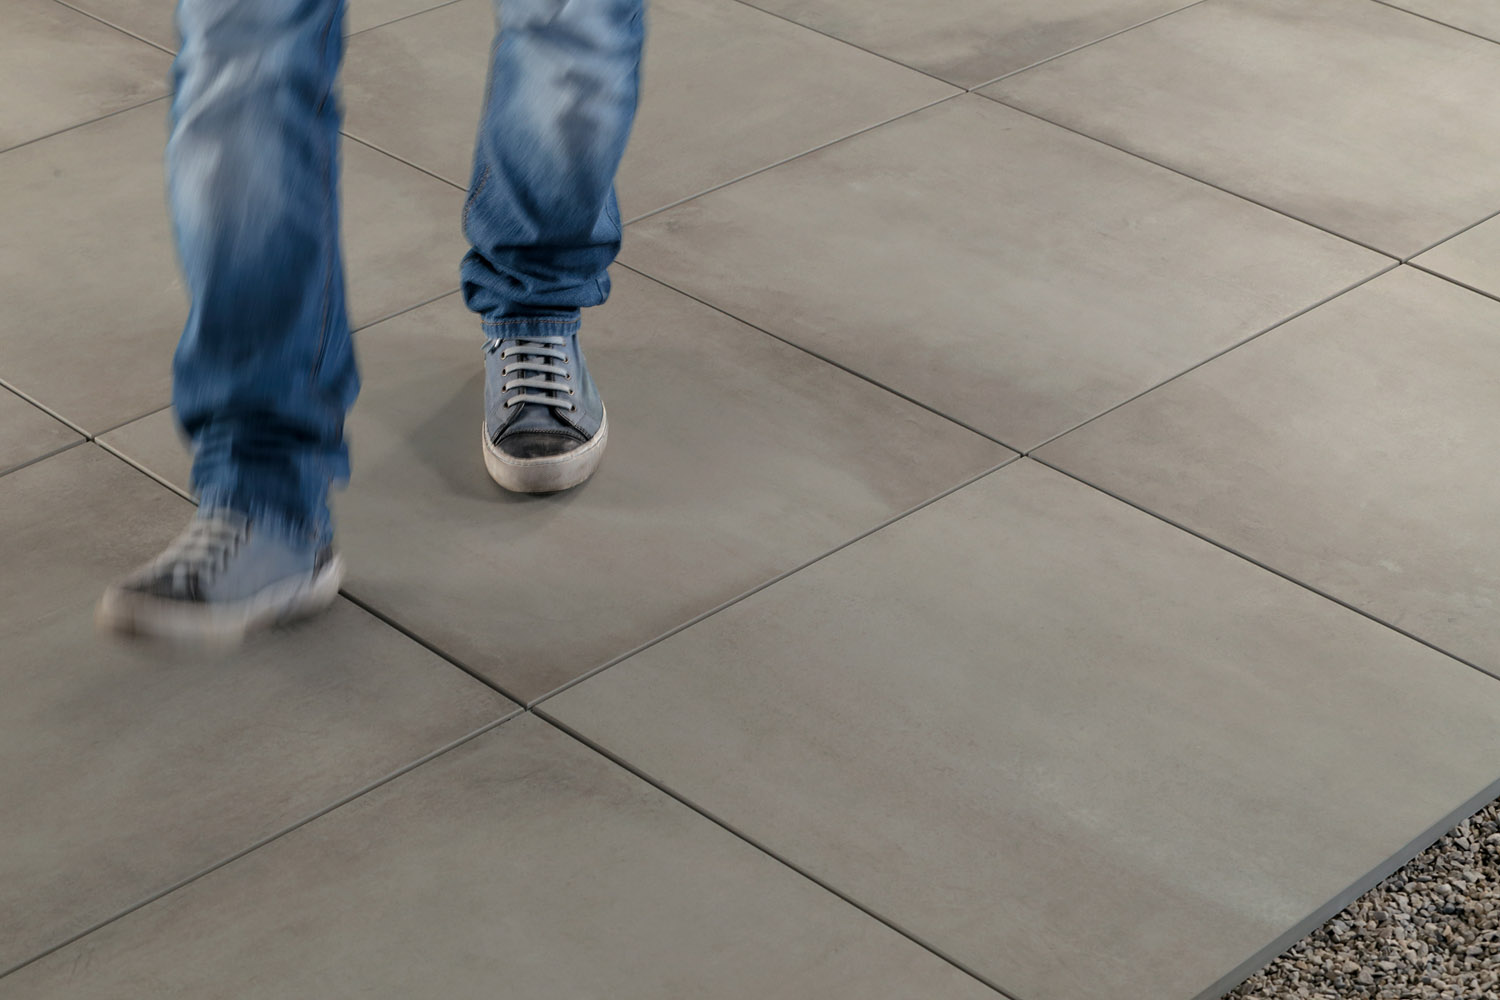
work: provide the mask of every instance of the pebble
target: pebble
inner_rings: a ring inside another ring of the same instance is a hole
[[[1435,844],[1249,978],[1223,1000],[1500,1000],[1500,804],[1499,800],[1445,834]]]

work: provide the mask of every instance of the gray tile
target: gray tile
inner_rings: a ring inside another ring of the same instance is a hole
[[[334,998],[610,998],[617,1000],[763,1000],[767,998],[994,1000],[991,990],[535,718],[522,716],[4,980],[7,1000],[218,996],[228,981],[243,1000],[313,995]]]
[[[84,445],[0,478],[0,642],[6,653],[0,660],[0,760],[0,844],[0,969],[4,969],[345,796],[513,709],[504,699],[344,600],[319,621],[264,637],[235,654],[209,655],[98,636],[92,626],[93,605],[105,583],[154,555],[182,526],[192,507],[99,448]]]
[[[490,0],[463,0],[349,39],[342,76],[346,131],[465,188],[469,180],[475,139],[496,18]]]
[[[1414,258],[1413,263],[1494,296],[1500,296],[1500,216],[1480,224]]]
[[[8,0],[0,40],[0,92],[6,96],[0,107],[0,150],[166,95],[169,56],[52,0]]]
[[[929,0],[921,4],[887,0],[752,0],[754,5],[969,89],[1186,5],[1187,0],[1014,0],[1000,5],[988,0]]]
[[[544,498],[509,495],[491,482],[481,462],[482,376],[479,327],[456,295],[366,330],[359,336],[365,388],[349,422],[354,483],[335,509],[352,572],[346,589],[524,700],[533,699],[1011,457],[1011,452],[636,275],[617,269],[612,301],[585,318],[583,345],[611,416],[610,449],[594,479],[579,489]],[[126,429],[155,471],[184,468],[168,418],[158,415],[152,428]]]
[[[188,443],[181,435],[176,425],[173,410],[169,407],[126,424],[99,437],[100,442],[130,462],[185,493],[191,493],[190,478],[192,460]]]
[[[0,386],[0,474],[69,445],[83,440],[82,436],[14,393]]]
[[[1235,0],[1211,0],[1000,82],[984,93],[1404,259],[1500,208],[1500,177],[1492,167],[1500,155],[1500,108],[1488,96],[1500,88],[1500,47],[1370,0]]]
[[[463,194],[421,172],[355,142],[345,141],[342,146],[343,170],[341,189],[343,218],[342,243],[345,252],[351,324],[357,329],[459,287],[459,265],[469,247],[461,228]]]
[[[167,102],[158,102],[0,155],[0,281],[0,371],[11,384],[92,433],[127,420],[169,402],[171,355],[187,312],[164,202],[162,157]],[[466,247],[458,224],[463,195],[445,184],[356,143],[344,143],[344,225],[351,314],[356,325],[367,323],[457,287],[457,266]]]
[[[180,42],[174,23],[174,13],[177,0],[65,0],[68,4],[108,22],[164,48],[175,52]],[[349,0],[344,28],[346,34],[362,31],[440,5],[447,0]]]
[[[540,707],[729,825],[1026,1000],[1191,1000],[1491,784],[1500,747],[1500,683],[1033,461],[1022,459],[547,701]]]
[[[1038,451],[1040,458],[1370,613],[1498,675],[1500,672],[1500,533],[1493,485],[1500,433],[1500,304],[1412,268],[1401,268],[1251,342]]]
[[[345,26],[346,33],[360,32],[439,6],[448,0],[349,0]]]
[[[649,10],[641,108],[617,183],[624,217],[629,219],[955,93],[956,89],[738,3],[721,0],[652,0]],[[464,1],[357,37],[350,42],[345,79],[349,132],[461,185],[468,185],[476,124],[480,115],[493,20],[489,0]]]
[[[178,49],[179,41],[174,22],[174,16],[177,0],[65,0],[68,4],[170,51]]]
[[[1390,260],[977,96],[967,96],[939,105],[642,221],[631,228],[623,262],[893,388],[1020,449],[1031,448],[1387,265]]]
[[[1467,31],[1481,35],[1500,42],[1500,9],[1490,0],[1381,0],[1393,6],[1401,8]]]

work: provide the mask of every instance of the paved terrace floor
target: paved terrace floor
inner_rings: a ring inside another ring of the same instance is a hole
[[[171,352],[186,310],[163,204],[162,158],[173,28],[164,0],[5,0],[0,46],[0,978],[4,999],[345,997],[663,1000],[1207,1000],[1221,995],[1500,791],[1500,219],[1500,12],[1486,0],[757,0],[652,0],[643,107],[618,185],[628,224],[610,303],[585,317],[584,345],[611,412],[611,449],[594,481],[564,496],[517,498],[493,486],[480,463],[481,332],[456,295],[460,216],[493,16],[487,0],[352,0],[344,78],[347,271],[365,389],[349,424],[356,478],[336,509],[351,576],[331,614],[219,655],[97,636],[91,610],[104,583],[158,551],[190,514],[185,457],[169,412]]]

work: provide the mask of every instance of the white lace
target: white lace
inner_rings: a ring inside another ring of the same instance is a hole
[[[195,573],[203,580],[224,569],[247,535],[248,522],[217,517],[200,517],[192,520],[187,527],[165,550],[157,562],[158,571],[162,573],[170,572],[177,578]]]
[[[568,338],[560,336],[530,336],[520,339],[487,341],[485,349],[489,355],[498,351],[502,360],[514,357],[516,361],[501,368],[501,374],[507,376],[514,372],[523,376],[503,382],[502,389],[506,394],[518,389],[535,391],[517,393],[506,400],[506,408],[531,403],[574,411],[578,407],[569,399],[575,394],[573,387],[560,385],[558,380],[571,381],[570,359],[562,349]],[[545,363],[547,358],[560,361],[560,366]]]

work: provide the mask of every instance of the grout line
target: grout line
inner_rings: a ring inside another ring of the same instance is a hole
[[[1495,39],[1473,31],[1442,21],[1438,19],[1384,0],[1372,0],[1374,2],[1400,12],[1479,39],[1492,43],[1500,42],[1500,39]]]
[[[101,16],[65,0],[55,0],[61,5],[77,13],[115,30],[135,40],[148,45],[170,56],[176,56],[175,51],[157,43],[108,20]]]
[[[758,12],[786,22],[802,29],[832,40],[843,45],[933,80],[962,89],[962,85],[942,78],[937,75],[902,62],[893,57],[862,46],[850,40],[801,22],[775,11],[758,6],[748,0],[734,0],[742,5]]]
[[[1386,267],[1326,298],[1269,326],[1163,382],[1144,392],[1149,392],[1202,364],[1206,363],[1307,312],[1404,263],[1401,258],[1343,235],[1254,200],[1244,195],[1193,176],[1175,168],[1156,162],[1136,153],[1112,145],[1094,137],[1049,120],[1024,109],[1015,107],[988,95],[977,95],[1006,107],[1077,135],[1181,176],[1191,181],[1208,187],[1334,237],[1339,240],[1375,253],[1389,261]],[[923,401],[907,395],[859,371],[833,360],[789,339],[757,325],[724,309],[665,280],[617,259],[617,265],[687,297],[722,314],[802,351],[819,360],[839,368],[911,403],[925,409],[1003,446],[1026,456],[1033,451],[1070,432],[1132,401],[1145,393],[1140,393],[1083,422],[1028,449],[1018,448],[1003,441],[993,435],[963,422]],[[755,175],[829,147],[874,129],[964,95],[960,93],[946,97],[882,123],[814,148],[752,172],[634,218],[625,223],[626,227],[661,213]],[[1195,0],[1193,7],[1208,0]],[[1444,239],[1451,239],[1459,234],[1455,233]]]
[[[934,945],[905,930],[899,925],[731,825],[635,766],[549,714],[536,710],[534,716],[615,764],[752,848],[769,857],[829,893],[1008,1000],[1018,1000],[1017,995],[1007,991]]]
[[[535,705],[731,605],[892,523],[1003,467],[1021,457],[1020,450],[1006,445],[993,437],[845,366],[821,357],[808,349],[746,322],[721,309],[678,289],[654,277],[617,262],[618,266],[702,304],[715,311],[908,402],[944,420],[1014,453],[995,466],[897,515],[813,558],[736,596],[593,668],[529,703],[460,661],[443,649],[364,600],[341,588],[341,596],[492,690],[529,709]],[[183,498],[196,503],[192,495],[102,440],[96,440],[99,446]],[[453,289],[357,328],[363,330],[460,292]],[[170,404],[127,421],[108,431],[101,431],[99,436],[170,407]]]
[[[1204,179],[1179,168],[1131,150],[1003,100],[989,94],[978,94],[977,96],[1089,140],[1228,195],[1377,254],[1400,264],[1403,259],[1397,254],[1386,251],[1324,226],[1299,217],[1285,210],[1257,200],[1245,194]]]
[[[1418,257],[1494,219],[1500,215],[1499,210],[1457,230],[1427,246],[1412,253],[1403,259],[1403,263],[1411,263]],[[1374,0],[1375,3],[1381,0]]]
[[[101,440],[94,440],[92,443],[133,469],[143,474],[190,503],[197,505],[197,498],[164,477],[147,468],[110,444]]]
[[[1500,780],[1496,780],[1484,790],[1361,877],[1326,903],[1301,920],[1196,996],[1192,1000],[1218,1000],[1344,909],[1426,850],[1448,831],[1480,811],[1489,803],[1500,797]]]
[[[151,46],[168,55],[176,57],[177,51],[136,33],[97,14],[76,5],[68,0],[55,0],[60,4],[78,13],[116,30],[136,40]],[[344,34],[343,39],[345,43],[355,36],[418,16],[422,14],[461,2],[461,0],[443,0],[428,7]]]
[[[1027,66],[1007,72],[995,78],[968,89],[970,93],[1014,75],[1025,72],[1055,60],[1098,44],[1162,19],[1182,12],[1206,2],[1206,0],[1195,0],[1191,2],[1111,33],[1102,37],[1040,60]]]
[[[524,699],[510,692],[464,664],[449,653],[359,597],[341,588],[340,595],[365,612],[448,663],[484,686],[517,705],[518,710],[529,711]]]
[[[1406,266],[1433,277],[1458,286],[1464,289],[1495,301],[1500,301],[1500,293],[1493,292],[1474,286],[1448,275],[1419,264],[1408,262]]]
[[[50,410],[46,411],[90,440],[96,440],[121,429],[131,424],[171,409],[173,404],[166,403],[113,424],[96,432],[90,433],[68,422]],[[362,331],[460,292],[460,288],[453,288],[410,305],[404,306],[361,325],[350,327],[351,336]],[[44,409],[41,405],[0,380],[0,388],[10,388],[28,401]],[[98,441],[102,446],[109,447],[105,442]]]
[[[95,117],[86,121],[79,122],[7,147],[0,149],[0,155],[12,152],[42,141],[142,108],[157,102],[170,100],[172,94],[164,94],[143,101],[137,104]]]
[[[775,168],[810,155],[949,101],[965,96],[965,92],[957,89],[953,93],[875,124],[871,125],[753,170],[632,218],[622,223],[622,229],[626,227]]]
[[[1025,67],[1005,73],[1000,76],[968,89],[970,93],[1003,80],[1079,51],[1156,21],[1182,12],[1208,1],[1206,0],[1194,0],[1191,3],[1148,19],[1100,38],[1038,61]],[[1387,0],[1372,0],[1374,2],[1451,29],[1493,43],[1500,41],[1478,33],[1447,23],[1400,6]]]
[[[1113,412],[1226,355],[1368,283],[1403,266],[1398,262],[1393,261],[1381,269],[1307,306],[1302,308],[1201,361],[1081,422],[1074,426],[1054,435],[1024,451],[1025,456],[1035,457],[1035,452],[1095,421],[1099,420]]]
[[[367,140],[358,137],[340,128],[340,134],[345,138],[393,159],[460,191],[467,192],[466,188],[430,170],[404,158]]]
[[[527,711],[531,711],[544,702],[600,674],[606,670],[737,604],[870,536],[974,483],[995,473],[1019,459],[1017,455],[966,479],[846,540],[818,555],[794,567],[768,579],[706,611],[702,612],[629,650],[606,661],[526,704]]]
[[[515,704],[519,710],[525,706],[524,700],[469,667],[441,648],[361,598],[352,594],[346,589],[340,587],[339,596],[408,639],[462,672],[479,683]],[[185,500],[196,505],[198,500],[190,493],[126,455],[106,442],[95,440],[95,444],[128,466],[150,478]]]
[[[983,431],[935,408],[930,404],[882,383],[872,377],[842,363],[822,355],[803,345],[748,321],[706,300],[673,285],[665,280],[626,264],[616,261],[616,265],[700,304],[718,313],[799,351],[821,362],[838,369],[970,432],[1020,455],[1024,453],[1022,449],[1011,446],[988,432]]]
[[[432,6],[373,25],[346,33],[344,37],[345,42],[358,35],[419,16],[426,13],[461,2],[461,0],[443,0],[443,2],[436,3]]]
[[[518,708],[393,771],[278,831],[264,837],[245,848],[163,888],[76,933],[62,941],[0,972],[0,980],[54,953],[108,925],[287,835],[368,793],[414,770],[424,764],[486,733],[523,714],[522,710]]]
[[[81,439],[69,443],[42,454],[7,467],[0,467],[0,477],[17,472],[50,458],[54,457],[81,445],[87,444],[87,440]]]
[[[92,441],[119,430],[135,422],[155,415],[165,410],[169,410],[173,407],[171,403],[167,403],[119,422],[100,431],[87,435]]]
[[[1329,919],[1422,853],[1446,832],[1500,796],[1500,778],[1488,786],[1332,898],[1197,995],[1193,1000],[1217,1000],[1305,937]],[[1461,657],[1316,587],[1210,537],[1042,459],[1029,455],[1030,459],[1256,566],[1295,585],[1472,669],[1493,681],[1496,675]]]
[[[351,336],[375,326],[426,306],[461,292],[462,288],[453,288],[411,305],[403,307],[357,327],[351,326]]]
[[[1184,532],[1339,606],[1470,668],[1493,680],[1500,680],[1499,676],[1462,657],[1342,599],[1269,564],[1141,504],[1035,455],[1030,454],[1027,458]]]
[[[539,704],[641,651],[758,592],[890,524],[998,470],[998,468],[957,487],[799,567],[699,617],[532,702],[526,709],[749,844],[1004,996],[1013,996],[971,969],[773,851],[562,722]],[[1424,851],[1448,830],[1500,796],[1499,779],[1403,847],[1198,995],[1194,1000],[1216,1000]],[[1494,675],[1450,652],[1228,546],[1042,460],[1031,457],[1039,463],[1298,586],[1494,679]]]
[[[341,590],[343,598],[518,706],[508,713],[405,765],[243,849],[184,878],[0,973],[1,979],[287,835],[444,754],[525,714],[532,714],[694,812],[1002,996],[1015,997],[960,962],[738,830],[535,706],[611,667],[1013,463],[1019,454],[921,503],[550,691],[527,705],[361,599]],[[1446,819],[1435,825],[1199,996],[1198,1000],[1214,1000],[1416,856],[1454,825],[1500,794],[1500,779]],[[1036,461],[1487,675],[1482,668],[1212,539],[1039,459],[1032,452],[1366,283],[1495,216],[1487,217],[1284,319],[1023,453]],[[628,226],[743,180],[1036,67],[1206,2],[1196,0],[1173,10],[768,165],[628,220]],[[188,500],[191,496],[98,438],[171,407],[169,403],[92,434],[0,379],[2,386],[84,437],[46,454],[0,471],[2,476],[90,442]],[[755,325],[644,272],[623,264],[619,265],[1006,448],[1003,442],[854,370]],[[1390,254],[1211,183],[987,95],[979,95],[1016,110],[1385,256]],[[954,83],[743,0],[736,2],[948,86]],[[170,98],[169,93],[2,149],[1,154]],[[175,52],[64,0],[58,4],[170,56]],[[347,132],[345,137],[462,191],[465,187]],[[455,288],[351,329],[361,331],[459,292]],[[347,39],[461,2],[446,1],[345,35]],[[1371,1],[1491,43],[1497,41],[1381,0]],[[1419,265],[1414,268],[1495,300],[1500,297]]]
[[[34,397],[16,387],[0,377],[0,389],[7,390],[87,439],[91,437],[88,431],[80,425],[69,420],[56,411],[42,403]]]

